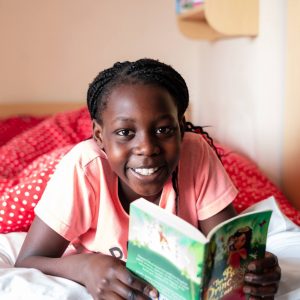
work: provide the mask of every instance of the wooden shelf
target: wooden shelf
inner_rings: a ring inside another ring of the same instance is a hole
[[[183,34],[190,38],[199,39],[215,40],[220,38],[244,36],[254,37],[258,34],[259,4],[259,0],[205,0],[204,3],[192,9],[177,15],[178,25]]]
[[[178,15],[178,19],[182,20],[183,21],[201,21],[205,18],[204,11],[204,5],[199,5],[192,9],[186,11]]]

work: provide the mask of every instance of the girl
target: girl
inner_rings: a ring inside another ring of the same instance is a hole
[[[34,267],[48,274],[68,278],[84,285],[95,299],[146,299],[157,297],[157,291],[131,274],[125,267],[129,204],[136,199],[142,197],[178,215],[197,227],[206,235],[218,223],[235,215],[232,203],[237,193],[215,152],[208,143],[211,139],[187,131],[184,115],[189,101],[188,89],[184,80],[172,67],[152,59],[142,59],[137,61],[118,63],[98,75],[89,87],[87,98],[87,103],[93,123],[93,138],[79,143],[64,157],[52,178],[35,210],[36,216],[21,250],[16,263],[16,267]],[[280,274],[276,258],[270,254],[264,259],[249,265],[249,273],[246,274],[244,291],[256,299],[267,296],[271,300],[276,292]],[[77,254],[62,256],[70,242],[78,249]]]
[[[248,252],[250,249],[252,234],[252,229],[248,226],[241,228],[238,230],[230,237],[228,242],[229,246],[229,250],[227,263],[233,267],[234,268],[239,268],[241,265],[241,261],[246,259],[248,254]]]

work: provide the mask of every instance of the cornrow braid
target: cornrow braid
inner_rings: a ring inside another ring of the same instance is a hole
[[[117,81],[116,80],[119,74],[121,74],[124,68],[125,68],[131,63],[127,62],[119,63],[119,62],[114,64],[113,68],[106,69],[99,73],[90,85],[87,94],[87,104],[88,108],[91,118],[100,121],[101,119],[100,114],[104,110],[107,103],[107,97],[113,88],[112,84]]]
[[[215,145],[213,140],[207,132],[205,131],[203,126],[196,126],[191,123],[192,122],[185,121],[184,126],[184,131],[187,132],[191,132],[195,133],[200,134],[204,137],[206,141],[211,147],[215,152],[220,160],[221,161],[222,161],[221,156],[221,154],[218,149]]]
[[[151,84],[159,86],[167,90],[174,99],[178,110],[178,114],[181,118],[188,107],[189,99],[189,95],[187,86],[182,76],[174,69],[168,65],[153,59],[142,59],[132,62],[127,61],[115,63],[111,68],[106,69],[98,74],[98,75],[90,85],[87,94],[87,104],[91,118],[101,122],[101,114],[105,108],[110,94],[116,86],[124,84]]]

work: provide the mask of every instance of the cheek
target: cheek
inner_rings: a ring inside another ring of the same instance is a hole
[[[109,162],[112,168],[112,169],[117,170],[123,169],[125,162],[126,164],[127,158],[127,151],[122,147],[118,145],[110,145],[109,147],[105,147],[105,151]]]
[[[177,163],[179,159],[181,150],[181,141],[177,141],[177,142],[169,146],[168,150],[167,150],[169,154],[170,159],[171,159],[175,162],[173,163]]]

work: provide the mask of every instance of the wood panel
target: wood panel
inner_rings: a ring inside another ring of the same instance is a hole
[[[214,40],[220,38],[239,36],[255,36],[258,34],[259,18],[259,0],[206,0],[204,3],[183,13],[178,14],[178,25],[182,33],[191,38],[196,39],[201,39]]]
[[[11,116],[20,115],[32,115],[39,116],[53,114],[53,113],[65,111],[75,109],[82,107],[86,105],[84,102],[37,102],[39,103],[32,102],[24,103],[0,104],[0,118],[3,118]]]

